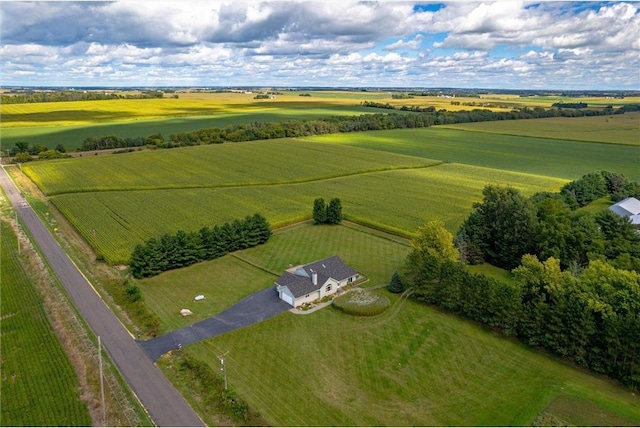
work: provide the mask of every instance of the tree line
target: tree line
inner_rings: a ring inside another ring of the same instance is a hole
[[[407,270],[403,285],[413,287],[413,297],[420,301],[436,305],[446,310],[484,324],[508,336],[515,336],[528,345],[541,347],[591,370],[616,378],[632,389],[640,388],[640,276],[637,272],[617,269],[607,262],[595,259],[577,275],[573,271],[561,269],[559,260],[552,257],[543,262],[535,255],[523,255],[520,266],[513,270],[514,281],[510,282],[498,280],[487,275],[471,273],[457,259],[456,249],[442,224],[423,229],[407,260]],[[438,230],[445,232],[443,241],[436,238]],[[438,242],[443,245],[423,245],[429,242]]]
[[[557,103],[552,104],[552,107],[561,108],[563,108],[584,109],[588,107],[587,103],[582,102],[566,103],[559,102]]]
[[[210,260],[221,257],[228,253],[262,244],[268,241],[272,233],[271,228],[265,217],[258,213],[247,217],[211,227],[204,227],[197,232],[187,232],[180,230],[173,234],[165,234],[158,238],[152,238],[142,244],[137,244],[133,251],[129,262],[130,272],[134,278],[141,278],[153,276],[165,271],[188,266],[206,260]]]
[[[6,95],[2,95],[0,99],[2,104],[40,103],[45,102],[83,101],[100,100],[129,99],[138,99],[161,98],[164,96],[163,91],[144,91],[140,93],[126,93],[128,94],[94,91],[53,91],[49,92],[39,91],[29,92]]]
[[[510,187],[486,186],[483,192],[483,202],[476,205],[455,239],[442,222],[436,221],[419,228],[400,276],[394,275],[389,285],[391,291],[400,292],[411,286],[414,298],[485,324],[507,335],[516,336],[526,344],[542,347],[593,371],[606,374],[620,380],[633,389],[640,387],[640,236],[628,220],[618,216],[607,209],[595,214],[571,208],[564,200],[574,195],[565,191],[535,195],[529,200]],[[481,274],[471,273],[464,264],[483,260],[512,270],[512,281],[501,280]],[[597,181],[595,174],[604,178],[606,183],[618,182],[620,175],[603,172],[589,174],[581,180],[588,182]],[[469,260],[474,254],[479,260]]]
[[[512,269],[518,265],[523,254],[536,254],[544,259],[554,257],[559,260],[563,268],[581,269],[592,260],[600,259],[608,262],[618,268],[640,271],[640,236],[628,219],[621,217],[607,209],[596,214],[578,209],[599,198],[610,194],[615,201],[631,196],[640,198],[640,184],[630,181],[620,174],[603,171],[588,174],[563,186],[558,193],[542,192],[526,198],[515,188],[496,186],[486,186],[483,191],[483,201],[474,204],[473,211],[461,226],[456,239],[462,258],[469,263],[478,263],[485,261],[505,269]]]

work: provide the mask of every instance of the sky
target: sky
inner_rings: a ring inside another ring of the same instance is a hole
[[[365,2],[343,1],[127,1],[107,2],[53,2],[0,1],[0,86],[56,86],[75,87],[98,86],[177,86],[376,87],[445,87],[468,88],[593,90],[640,90],[640,2],[563,2],[473,1],[439,2],[369,1]]]

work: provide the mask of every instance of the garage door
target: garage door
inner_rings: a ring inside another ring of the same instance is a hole
[[[293,297],[288,294],[284,292],[282,293],[281,294],[281,299],[283,300],[292,306],[294,306]]]

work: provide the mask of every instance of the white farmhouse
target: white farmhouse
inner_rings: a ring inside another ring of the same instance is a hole
[[[298,307],[305,303],[321,299],[326,296],[336,293],[340,288],[352,283],[359,277],[358,273],[352,268],[348,266],[337,256],[332,256],[309,264],[297,266],[287,269],[283,275],[275,281],[275,285],[281,299],[294,307]]]

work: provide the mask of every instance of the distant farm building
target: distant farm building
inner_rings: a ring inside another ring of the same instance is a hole
[[[621,217],[628,218],[630,222],[634,225],[636,229],[640,232],[640,201],[633,197],[629,197],[611,206],[609,209]]]

